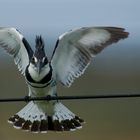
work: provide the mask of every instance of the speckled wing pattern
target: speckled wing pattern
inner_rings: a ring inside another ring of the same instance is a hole
[[[33,53],[33,52],[30,46],[26,40],[23,36],[23,35],[20,34],[19,31],[18,31],[14,28],[10,28],[0,27],[0,47],[4,49],[9,55],[11,55],[14,59],[15,64],[18,66],[19,72],[20,70],[22,74],[24,74],[26,67],[29,63],[29,58],[32,57]]]
[[[86,69],[90,63],[93,57],[94,57],[99,53],[106,47],[111,44],[114,43],[118,42],[120,39],[124,39],[128,37],[128,32],[125,32],[123,28],[111,27],[84,27],[78,29],[72,30],[61,35],[58,40],[52,56],[51,64],[53,68],[53,72],[56,78],[56,80],[60,81],[64,86],[70,87],[74,80],[83,74]]]

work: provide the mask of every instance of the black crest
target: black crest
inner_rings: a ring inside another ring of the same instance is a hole
[[[34,56],[38,59],[43,59],[41,58],[45,57],[44,43],[44,42],[41,36],[36,36],[36,40],[35,41],[36,43]]]
[[[44,42],[41,36],[40,34],[40,36],[36,36],[36,41],[35,39],[36,43],[36,49],[43,49],[44,47]]]

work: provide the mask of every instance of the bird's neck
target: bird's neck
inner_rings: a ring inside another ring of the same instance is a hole
[[[32,64],[31,63],[28,67],[28,71],[32,79],[37,82],[41,81],[50,71],[50,65],[48,64],[43,67],[39,75],[39,73],[38,73]]]

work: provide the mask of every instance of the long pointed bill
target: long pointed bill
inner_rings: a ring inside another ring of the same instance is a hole
[[[42,65],[41,67],[42,64],[41,61],[38,61],[37,64],[37,71],[39,75],[41,71],[41,69]]]

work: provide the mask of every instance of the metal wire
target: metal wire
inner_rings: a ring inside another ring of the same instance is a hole
[[[113,95],[96,95],[82,96],[84,95],[78,96],[54,96],[38,97],[33,97],[27,96],[19,98],[6,98],[0,99],[0,102],[18,102],[25,101],[23,102],[36,101],[44,101],[59,100],[70,100],[85,99],[102,99],[117,98],[133,98],[140,97],[140,94],[117,94]]]

